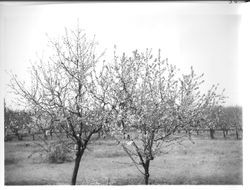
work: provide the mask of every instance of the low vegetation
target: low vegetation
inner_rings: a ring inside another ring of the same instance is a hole
[[[167,153],[155,159],[151,166],[152,170],[151,177],[148,184],[203,184],[203,185],[210,184],[242,184],[242,141],[238,141],[234,139],[230,139],[224,140],[221,133],[220,138],[217,133],[217,140],[210,140],[207,133],[207,139],[199,137],[195,137],[195,145],[188,141],[183,142],[182,145],[177,144],[171,147],[164,149]],[[5,143],[5,185],[38,185],[67,184],[71,177],[71,172],[74,162],[56,163],[49,163],[44,161],[38,153],[29,158],[28,157],[31,153],[39,148],[37,144],[32,141],[14,141]],[[77,184],[88,185],[126,185],[143,184],[144,182],[139,173],[129,159],[120,148],[114,140],[106,140],[100,139],[95,143],[90,145],[83,159],[83,163],[79,169],[79,179]],[[71,153],[72,157],[75,154]]]

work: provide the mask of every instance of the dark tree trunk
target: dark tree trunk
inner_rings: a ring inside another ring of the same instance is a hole
[[[32,134],[32,138],[34,142],[35,139],[35,134]]]
[[[98,139],[102,138],[101,137],[101,132],[98,132]]]
[[[19,132],[18,130],[14,130],[13,132],[15,133],[15,137],[16,136],[18,140],[22,141],[22,136]]]
[[[210,135],[211,139],[214,139],[214,134],[215,130],[211,128],[210,129]]]
[[[227,130],[223,129],[223,135],[226,140],[226,131]]]
[[[81,159],[84,152],[85,148],[82,148],[78,149],[78,150],[76,154],[76,156],[74,168],[72,176],[71,185],[76,185],[76,181],[79,168]]]
[[[5,127],[4,134],[5,132],[4,141],[7,141],[7,135],[8,137],[7,132],[6,128]]]
[[[88,143],[90,139],[93,134],[98,132],[98,130],[95,130],[93,131],[89,134],[88,134],[86,139],[85,139],[83,143],[81,140],[77,139],[77,151],[76,155],[74,168],[71,181],[71,185],[76,185],[77,176],[81,160],[82,156],[83,155]],[[85,132],[86,134],[86,131]]]
[[[43,130],[44,139],[47,140],[47,137],[46,132],[47,131]]]
[[[236,127],[236,138],[238,141],[239,138],[238,129]]]
[[[145,185],[148,185],[149,179],[149,168],[150,160],[146,160],[146,162],[144,166],[144,171],[145,171],[144,175],[144,179]]]
[[[199,134],[199,130],[197,128],[196,132],[198,136]]]
[[[53,138],[53,134],[52,130],[50,130],[50,135],[52,141]]]
[[[16,136],[17,134],[18,140],[22,141],[23,139],[22,134],[17,133]]]

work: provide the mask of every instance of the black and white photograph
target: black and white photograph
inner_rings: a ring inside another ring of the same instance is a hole
[[[240,92],[245,88],[242,82],[247,72],[242,66],[247,62],[244,58],[248,51],[242,48],[248,29],[243,28],[247,26],[245,3],[240,1],[171,2],[166,1],[154,2],[76,2],[0,2],[0,35],[1,50],[0,71],[2,111],[1,135],[2,175],[4,186],[53,186],[57,185],[100,186],[116,186],[153,185],[173,187],[181,185],[194,185],[225,186],[229,189],[241,189],[247,177],[243,171],[247,164],[243,163],[243,143],[245,139],[245,106],[249,104],[243,99],[249,94]]]

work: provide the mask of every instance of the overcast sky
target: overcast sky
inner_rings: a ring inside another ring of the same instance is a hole
[[[46,47],[48,40],[46,33],[51,37],[57,37],[64,34],[64,27],[74,29],[79,18],[80,27],[85,29],[90,36],[96,35],[96,39],[100,44],[100,49],[107,49],[107,57],[112,54],[114,45],[118,46],[118,51],[130,53],[133,49],[138,49],[143,51],[147,48],[153,48],[153,52],[157,53],[157,48],[161,48],[163,56],[168,57],[169,63],[174,64],[184,72],[192,65],[197,73],[204,73],[207,84],[204,89],[213,84],[220,83],[221,89],[226,88],[226,95],[230,97],[227,101],[227,105],[242,104],[239,95],[238,49],[239,35],[239,26],[241,19],[238,9],[239,4],[219,3],[117,3],[100,3],[46,4],[45,2],[39,5],[28,5],[12,4],[1,8],[0,12],[1,16],[1,71],[12,71],[28,82],[30,78],[27,73],[30,62],[37,60],[36,55],[42,56],[48,52]],[[4,72],[1,76],[1,80],[5,83],[9,82],[9,76]],[[10,96],[5,91],[5,97]]]

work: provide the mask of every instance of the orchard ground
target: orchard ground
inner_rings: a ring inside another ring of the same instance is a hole
[[[150,171],[150,184],[162,184],[167,185],[173,184],[177,185],[184,184],[211,184],[220,185],[233,184],[238,185],[242,184],[243,177],[242,166],[242,140],[235,140],[232,136],[227,139],[219,138],[212,140],[208,138],[200,137],[194,137],[194,144],[188,140],[184,141],[181,145],[177,144],[165,149],[166,153],[156,158],[151,162]],[[77,184],[82,185],[127,185],[144,184],[143,177],[123,150],[113,139],[100,139],[90,145],[83,156],[78,175]],[[34,154],[32,157],[28,158],[31,153],[39,147],[31,140],[25,140],[23,141],[9,141],[5,142],[5,185],[66,185],[70,184],[71,177],[74,165],[74,161],[58,164],[53,164],[45,162],[38,154]]]

